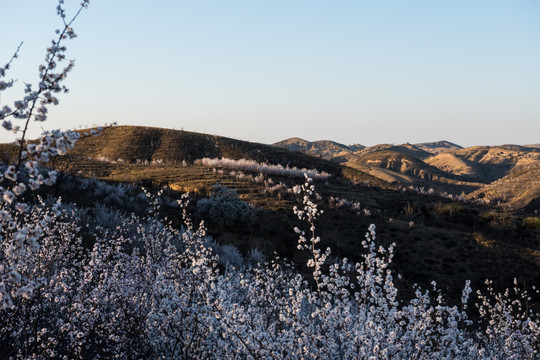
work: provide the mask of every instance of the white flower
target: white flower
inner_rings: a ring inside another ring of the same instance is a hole
[[[13,188],[13,192],[18,196],[22,194],[26,191],[26,185],[23,183],[19,183]]]
[[[22,203],[17,203],[15,206],[16,210],[23,213],[26,213],[29,209],[30,208],[29,205]]]
[[[15,198],[15,194],[13,192],[9,191],[5,191],[3,197],[4,201],[11,204]]]
[[[5,171],[4,174],[5,178],[6,178],[9,180],[16,181],[17,179],[16,168],[14,165],[10,165]]]

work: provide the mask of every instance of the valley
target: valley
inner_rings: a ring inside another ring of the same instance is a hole
[[[65,200],[92,206],[103,201],[100,197],[81,197],[86,191],[63,188],[62,184],[72,182],[70,177],[95,178],[109,183],[137,184],[152,189],[165,189],[172,198],[179,198],[181,193],[189,192],[193,203],[210,196],[216,183],[235,190],[239,198],[254,209],[252,218],[225,224],[205,218],[210,234],[221,244],[234,246],[244,254],[255,248],[271,258],[274,253],[295,261],[302,273],[307,271],[302,265],[304,257],[296,248],[296,236],[292,230],[297,224],[292,209],[299,201],[290,189],[303,181],[302,170],[310,169],[329,176],[315,182],[319,205],[325,212],[316,225],[324,248],[331,247],[333,256],[361,260],[363,235],[371,223],[377,225],[380,244],[397,243],[394,270],[403,275],[402,289],[410,289],[415,282],[426,288],[433,279],[451,296],[458,294],[466,280],[472,280],[475,286],[480,286],[486,278],[493,279],[499,288],[509,287],[515,277],[523,284],[540,283],[540,226],[536,223],[539,197],[538,164],[540,153],[537,148],[481,147],[463,149],[447,142],[419,145],[384,145],[367,148],[358,145],[347,150],[331,141],[317,143],[319,157],[309,155],[303,142],[290,140],[288,144],[298,143],[293,152],[280,146],[253,143],[211,135],[164,129],[119,126],[106,128],[97,136],[83,136],[67,155],[54,158],[49,164],[60,173],[56,192]],[[177,209],[164,207],[163,215],[180,224],[180,216]],[[116,210],[130,212],[130,207],[120,203],[110,203]],[[230,166],[224,167],[211,159],[229,159]],[[283,169],[269,173],[262,164],[271,165]],[[195,206],[190,209],[197,221],[202,220]],[[4,157],[9,153],[9,146],[4,145]]]

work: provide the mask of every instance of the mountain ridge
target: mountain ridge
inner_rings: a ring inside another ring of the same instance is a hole
[[[413,144],[409,143],[399,144],[379,144],[354,151],[344,146],[337,151],[335,145],[324,148],[331,141],[317,141],[317,151],[311,150],[312,142],[303,140],[302,146],[297,146],[299,138],[291,138],[273,145],[284,146],[315,156],[325,153],[325,158],[345,166],[362,171],[387,182],[407,186],[428,186],[449,191],[470,193],[476,191],[470,198],[482,199],[521,208],[536,203],[540,186],[529,176],[512,176],[512,181],[497,182],[511,174],[512,170],[516,170],[523,166],[529,166],[532,172],[536,172],[536,164],[540,164],[540,153],[535,145],[526,145],[506,144],[491,146],[478,146],[464,147],[445,140]],[[515,186],[529,189],[523,192],[523,197],[512,191],[512,196],[500,196],[506,184],[511,182]],[[489,185],[492,191],[482,191],[482,188]],[[513,198],[521,198],[515,202]]]

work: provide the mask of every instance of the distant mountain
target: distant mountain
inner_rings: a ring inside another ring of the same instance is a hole
[[[366,147],[359,152],[361,153],[365,153],[377,151],[386,149],[390,148],[394,146],[393,144],[377,144],[377,145]]]
[[[535,199],[536,183],[530,183],[535,178],[529,174],[536,174],[535,166],[540,165],[540,152],[535,145],[522,146],[509,144],[496,146],[477,146],[465,148],[445,140],[441,141],[413,144],[407,143],[399,145],[389,144],[380,144],[368,147],[360,146],[355,148],[331,141],[310,142],[299,138],[293,138],[274,144],[290,150],[328,159],[340,164],[373,176],[388,183],[394,183],[439,189],[456,193],[476,191],[474,196],[492,198],[501,203],[510,203],[514,206],[525,206]],[[507,186],[494,184],[499,178],[502,183],[520,184],[517,188],[528,188],[521,196],[517,193],[504,197],[496,195],[502,192]],[[525,169],[522,175],[516,176],[517,169]],[[494,191],[481,190],[489,185]]]
[[[345,153],[350,153],[365,148],[363,145],[357,144],[349,146],[328,140],[322,140],[311,142],[300,138],[294,137],[278,142],[272,145],[292,151],[302,152],[312,156],[314,156],[329,160],[337,156],[341,156]]]
[[[438,153],[443,152],[449,150],[453,150],[462,149],[463,147],[445,140],[441,140],[443,141],[431,142],[430,142],[414,144],[416,147],[428,152],[433,153]]]
[[[397,145],[387,148],[386,151],[393,151],[409,155],[410,156],[419,159],[424,159],[432,155],[431,153],[414,145],[408,144],[410,143],[404,143],[406,144]]]
[[[531,147],[519,145],[513,144],[502,144],[504,145],[500,145],[492,146],[492,148],[499,148],[507,150],[518,151],[529,151]]]

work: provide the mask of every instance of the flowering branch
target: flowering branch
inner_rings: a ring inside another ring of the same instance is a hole
[[[293,188],[294,193],[302,196],[303,209],[299,209],[296,205],[293,209],[295,215],[301,220],[305,220],[309,226],[310,237],[309,242],[305,236],[305,232],[296,227],[293,229],[299,236],[297,248],[299,250],[309,250],[311,254],[312,258],[307,261],[307,266],[313,268],[313,275],[319,294],[321,294],[321,288],[320,279],[322,274],[321,271],[321,267],[325,262],[330,253],[330,248],[323,255],[321,252],[316,246],[321,240],[319,236],[315,236],[315,221],[323,212],[323,210],[319,210],[316,204],[312,201],[312,197],[315,196],[315,188],[310,177],[305,173],[305,183],[300,186],[298,185]]]

